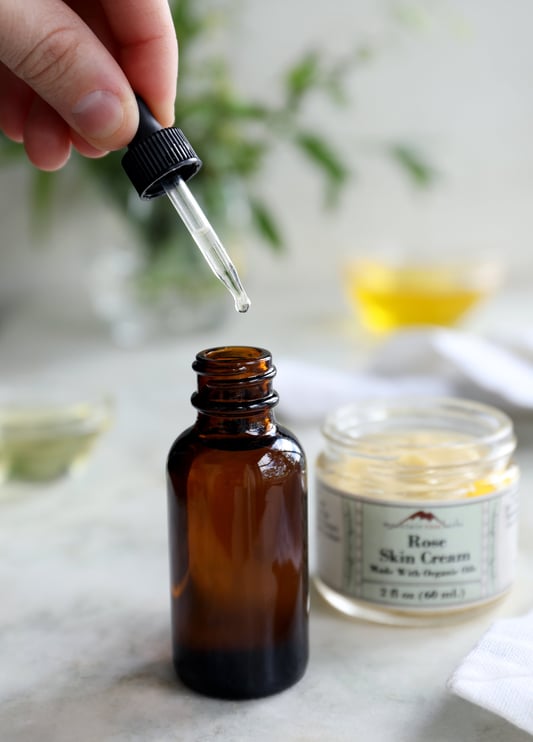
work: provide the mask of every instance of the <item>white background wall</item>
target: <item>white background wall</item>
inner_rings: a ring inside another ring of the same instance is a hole
[[[344,195],[340,211],[325,215],[321,209],[321,191],[306,162],[285,148],[278,149],[263,180],[263,191],[279,212],[289,239],[289,253],[280,260],[256,248],[250,266],[253,283],[266,287],[281,282],[296,286],[336,283],[341,256],[392,241],[433,251],[455,249],[503,251],[516,279],[533,282],[533,106],[533,4],[528,0],[429,0],[403,3],[380,0],[334,0],[324,4],[300,0],[243,0],[224,41],[239,87],[252,95],[275,99],[279,73],[308,47],[324,48],[334,56],[369,38],[380,50],[376,58],[351,78],[352,103],[345,111],[314,104],[308,111],[309,123],[328,132],[333,142],[341,143],[358,175]],[[24,175],[5,171],[1,176],[0,289],[4,296],[22,284],[33,289],[84,280],[80,261],[95,242],[106,242],[104,223],[95,224],[93,209],[65,210],[66,232],[55,229],[53,250],[36,254],[30,243]],[[378,151],[378,143],[401,140],[419,145],[442,173],[438,185],[428,193],[418,193]],[[401,7],[420,17],[419,28],[406,28],[391,19],[391,9]]]
[[[267,189],[284,214],[291,239],[291,266],[302,265],[305,256],[310,256],[309,271],[322,273],[321,257],[368,249],[392,241],[429,250],[467,249],[502,251],[517,276],[533,275],[533,243],[533,47],[531,40],[533,5],[527,0],[456,0],[432,0],[416,3],[386,3],[373,0],[334,0],[328,3],[280,2],[268,3],[252,0],[247,7],[233,55],[239,80],[251,92],[268,89],[277,69],[308,45],[327,46],[333,54],[342,53],[367,36],[384,49],[351,81],[354,103],[349,111],[332,114],[316,109],[316,121],[330,132],[334,141],[342,141],[360,175],[345,195],[342,211],[327,219],[314,208],[319,201],[313,181],[308,179],[308,168],[291,156],[284,171],[279,162],[273,165]],[[441,172],[439,184],[423,195],[411,188],[392,166],[370,152],[372,143],[400,139],[420,145]],[[396,5],[422,13],[422,28],[402,30],[385,11]]]

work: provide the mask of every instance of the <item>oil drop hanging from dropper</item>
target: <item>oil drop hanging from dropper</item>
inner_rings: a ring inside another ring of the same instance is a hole
[[[181,130],[175,127],[163,128],[153,116],[143,100],[137,95],[139,110],[139,127],[122,160],[122,166],[141,198],[145,200],[167,195],[213,272],[233,295],[236,311],[245,312],[250,308],[250,301],[243,287],[235,267],[214,230],[185,182],[197,173],[202,164]]]

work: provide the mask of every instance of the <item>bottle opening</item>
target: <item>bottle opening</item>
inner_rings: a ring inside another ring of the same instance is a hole
[[[192,367],[198,375],[219,376],[230,376],[234,378],[251,378],[257,376],[275,376],[276,370],[272,363],[272,357],[270,352],[263,348],[244,346],[222,346],[205,350],[198,353]]]
[[[261,360],[271,360],[271,354],[266,350],[258,347],[240,346],[223,346],[209,349],[200,352],[196,355],[197,360],[207,360],[230,361],[234,362],[239,360],[246,361],[250,360],[254,361]]]
[[[277,404],[278,396],[272,388],[272,380],[276,373],[270,352],[263,348],[244,346],[222,346],[204,350],[197,354],[193,367],[198,376],[198,390],[192,397],[192,404],[200,410],[223,410],[228,414],[239,413],[246,409],[252,413],[259,408],[268,408]]]

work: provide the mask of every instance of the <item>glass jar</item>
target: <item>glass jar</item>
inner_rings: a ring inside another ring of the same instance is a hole
[[[519,473],[512,459],[516,444],[511,420],[495,408],[461,399],[413,399],[371,402],[344,407],[328,417],[323,428],[325,447],[317,462],[317,588],[327,601],[346,614],[382,623],[406,625],[430,625],[468,617],[506,595],[513,581],[517,542],[517,488]]]

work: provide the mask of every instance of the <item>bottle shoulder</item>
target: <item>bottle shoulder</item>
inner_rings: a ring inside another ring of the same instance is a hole
[[[295,449],[299,449],[303,451],[302,445],[296,435],[289,429],[283,425],[277,424],[277,428],[278,434],[284,441],[290,442]]]
[[[177,454],[182,453],[191,448],[194,444],[198,437],[196,432],[195,425],[191,425],[182,432],[173,442],[170,448],[168,456],[169,459]]]
[[[186,459],[191,460],[199,456],[205,457],[211,453],[215,455],[225,452],[231,453],[235,457],[242,456],[260,459],[270,453],[274,456],[281,457],[285,456],[305,465],[305,455],[303,449],[295,435],[284,426],[276,425],[273,431],[263,435],[206,435],[200,432],[194,424],[177,437],[170,449],[168,457],[168,464],[171,468],[175,465],[179,465]]]

